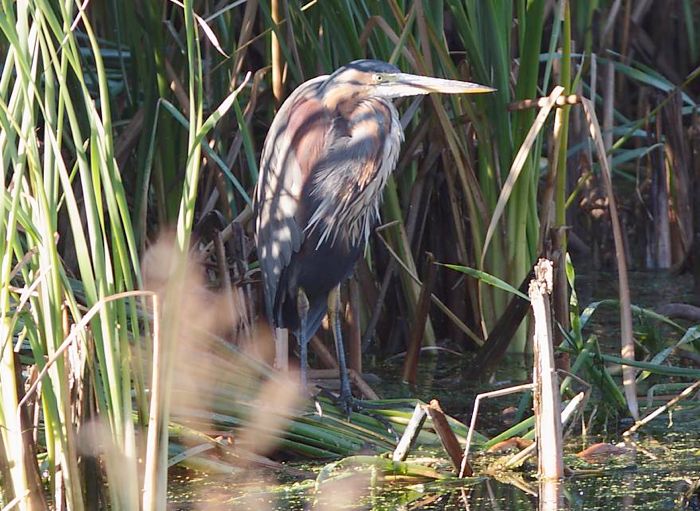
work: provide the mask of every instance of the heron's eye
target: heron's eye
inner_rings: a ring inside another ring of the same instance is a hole
[[[382,82],[383,80],[383,76],[379,74],[376,74],[374,78],[376,83]]]

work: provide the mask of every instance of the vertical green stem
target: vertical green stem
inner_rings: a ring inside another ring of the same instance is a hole
[[[557,160],[555,202],[555,227],[562,227],[566,224],[567,170],[568,129],[570,110],[570,106],[564,106],[557,111],[557,124],[559,128],[558,138],[559,142],[559,151]],[[565,89],[564,94],[571,94],[571,23],[570,6],[568,0],[562,0],[564,20],[562,48],[561,70],[560,83]],[[566,240],[564,236],[562,250],[566,252]]]

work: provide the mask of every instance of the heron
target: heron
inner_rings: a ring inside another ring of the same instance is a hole
[[[391,99],[433,93],[457,94],[493,92],[492,88],[472,83],[404,73],[397,66],[378,60],[356,60],[327,75],[319,76],[303,83],[284,102],[272,122],[261,153],[260,170],[255,197],[256,226],[256,243],[264,290],[267,319],[277,328],[286,328],[294,332],[300,347],[300,376],[302,388],[306,388],[308,367],[308,344],[328,311],[334,338],[341,383],[340,399],[344,404],[353,399],[347,372],[341,328],[339,286],[352,274],[355,264],[363,252],[373,228],[378,222],[382,192],[396,164],[404,135],[398,112]]]

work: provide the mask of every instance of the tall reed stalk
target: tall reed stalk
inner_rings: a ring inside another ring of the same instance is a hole
[[[17,497],[19,508],[41,509],[45,505],[36,458],[38,448],[45,449],[52,499],[74,510],[94,508],[94,503],[85,502],[87,487],[98,475],[85,470],[91,456],[102,456],[101,446],[106,442],[106,452],[120,453],[114,480],[103,488],[113,509],[139,509],[139,446],[133,420],[135,410],[139,411],[139,423],[146,425],[149,406],[145,391],[151,376],[144,371],[143,354],[151,352],[147,323],[142,319],[143,304],[132,298],[105,300],[141,285],[139,253],[122,176],[116,160],[110,80],[102,55],[108,52],[96,36],[86,13],[73,4],[39,1],[3,2],[5,15],[0,19],[5,54],[0,89],[0,153],[3,161],[0,236],[1,267],[0,316],[2,347],[0,374],[2,409],[0,428],[10,473],[4,485],[6,499]],[[186,178],[178,224],[178,244],[182,262],[189,246],[204,137],[231,106],[239,89],[235,90],[203,121],[204,103],[198,38],[191,0],[183,8],[188,55],[189,110]],[[168,384],[173,375],[166,342],[164,371],[155,375],[163,380],[164,394],[157,416],[160,435],[157,491],[145,502],[145,509],[164,509],[167,468]],[[19,361],[26,354],[44,379],[25,396]],[[76,335],[69,336],[72,327],[80,324],[87,307],[97,310],[87,329],[79,328]],[[87,422],[95,420],[105,426],[103,438],[92,438]],[[34,432],[29,418],[37,415],[36,406],[42,410],[41,434]],[[164,339],[175,337],[166,327]]]
[[[2,91],[2,113],[3,135],[0,145],[6,168],[12,169],[12,176],[6,176],[3,203],[11,212],[4,216],[2,300],[4,363],[9,373],[13,345],[19,349],[27,342],[36,368],[43,368],[47,359],[54,361],[41,388],[41,405],[44,417],[49,472],[57,497],[64,491],[54,477],[61,472],[67,505],[72,509],[84,509],[84,483],[79,476],[78,443],[84,420],[96,411],[107,425],[116,449],[125,454],[125,485],[110,485],[111,500],[119,507],[133,507],[135,494],[121,489],[136,488],[138,471],[132,417],[132,390],[137,403],[144,403],[143,388],[132,389],[132,368],[129,363],[130,343],[142,343],[135,303],[130,300],[105,303],[90,324],[90,333],[83,332],[68,350],[80,357],[96,354],[92,372],[84,373],[76,358],[55,357],[72,322],[79,322],[83,314],[80,302],[89,307],[116,293],[133,288],[139,279],[138,258],[125,194],[115,162],[108,85],[98,43],[86,16],[69,5],[53,6],[44,2],[20,2],[13,6],[5,2],[2,29],[8,47]],[[35,461],[24,458],[30,465],[14,472],[12,480],[15,495],[23,490],[27,476],[18,473],[36,471]],[[22,392],[19,381],[4,380],[2,387],[3,399],[10,405]],[[5,446],[23,444],[18,422],[5,423]],[[80,391],[97,395],[94,409],[80,409],[71,396]],[[58,249],[71,246],[75,266],[67,267]],[[93,73],[85,72],[82,51],[90,52],[94,61]],[[4,407],[5,419],[28,412],[14,407]],[[75,23],[84,28],[82,44],[71,28]],[[78,295],[71,275],[75,272],[82,281]],[[142,373],[133,378],[143,382]]]

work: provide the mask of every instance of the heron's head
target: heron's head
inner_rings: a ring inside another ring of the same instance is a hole
[[[324,94],[353,96],[358,95],[371,97],[394,98],[427,94],[432,93],[456,94],[493,92],[495,89],[473,83],[403,73],[394,65],[378,60],[357,60],[346,65],[334,72],[324,84],[322,90]]]

